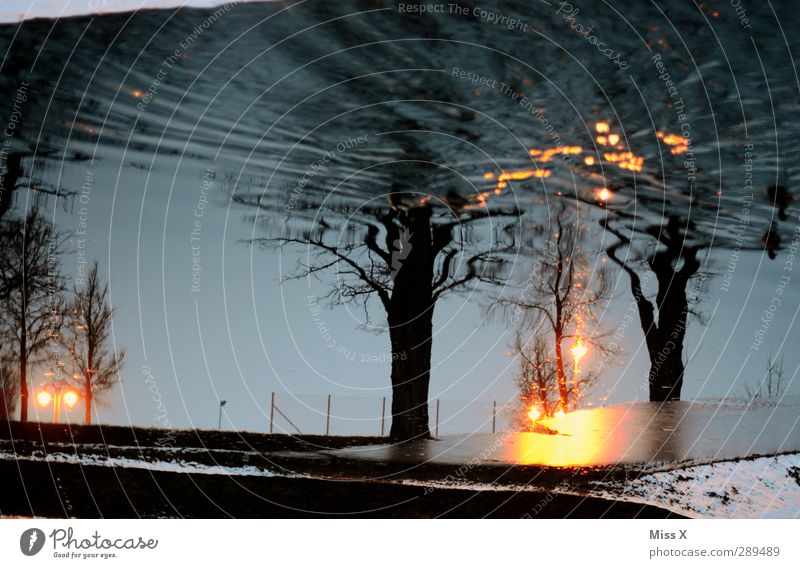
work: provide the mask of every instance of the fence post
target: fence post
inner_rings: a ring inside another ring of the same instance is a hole
[[[331,400],[331,395],[329,394],[327,398],[327,409],[326,430],[326,436],[330,436],[330,422]]]
[[[496,432],[496,400],[493,400],[492,419],[492,433],[495,434]]]
[[[435,437],[437,437],[438,439],[439,431],[439,427],[440,405],[440,401],[437,397],[436,402],[436,418],[435,433]]]
[[[382,405],[381,426],[381,437],[383,437],[385,432],[385,417],[386,401],[386,397],[384,396],[382,400]]]
[[[273,391],[271,395],[271,405],[270,409],[269,428],[269,433],[272,434],[273,432],[274,419],[275,401],[275,392]]]

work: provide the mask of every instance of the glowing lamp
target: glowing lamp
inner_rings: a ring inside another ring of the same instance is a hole
[[[583,342],[581,337],[578,337],[573,345],[570,350],[575,360],[579,360],[588,353],[588,348]]]
[[[41,391],[37,394],[36,399],[38,404],[43,407],[47,407],[52,401],[52,396],[49,392],[45,391]]]
[[[78,400],[78,395],[75,391],[69,390],[63,395],[63,399],[66,405],[70,408],[74,407]]]

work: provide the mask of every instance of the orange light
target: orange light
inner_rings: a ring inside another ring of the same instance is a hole
[[[483,174],[483,178],[488,180],[494,178],[494,173],[490,172],[487,172]]]
[[[591,166],[595,164],[595,158],[591,156],[586,156],[584,160],[584,161],[587,166]]]
[[[583,342],[582,338],[579,335],[570,350],[575,360],[579,360],[588,353],[588,348]]]
[[[534,406],[533,406],[529,409],[528,416],[531,420],[531,421],[536,422],[541,416],[541,412]]]
[[[49,392],[45,391],[41,391],[37,394],[36,399],[38,404],[43,407],[47,407],[52,401],[52,396]]]
[[[609,132],[609,127],[608,123],[604,122],[599,122],[595,124],[596,132],[601,133],[605,133]]]
[[[606,145],[608,141],[607,137],[605,136],[598,136],[597,138],[597,142],[602,145]]]
[[[134,90],[132,93],[132,94],[135,98],[139,98],[142,96],[142,92],[139,90]]]
[[[610,134],[608,137],[608,141],[611,145],[615,145],[619,142],[620,138],[617,134]]]
[[[612,196],[612,192],[607,188],[603,187],[597,193],[597,199],[604,202],[608,201]]]
[[[74,407],[78,400],[78,394],[74,391],[70,390],[63,395],[63,399],[67,406],[70,408]]]

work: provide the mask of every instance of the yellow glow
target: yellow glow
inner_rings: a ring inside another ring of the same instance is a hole
[[[37,403],[42,407],[46,407],[50,404],[52,400],[52,396],[49,392],[45,391],[40,391],[36,396]]]
[[[63,399],[66,405],[71,409],[77,402],[79,397],[77,393],[71,390],[64,393]]]
[[[608,137],[608,142],[612,145],[616,145],[620,140],[619,136],[616,134],[610,134]]]
[[[586,156],[584,160],[584,161],[587,166],[591,166],[595,164],[595,158],[592,156]]]
[[[607,137],[605,136],[598,136],[596,140],[597,140],[598,143],[602,145],[606,145],[608,141]]]
[[[644,158],[633,154],[632,152],[606,152],[604,155],[604,159],[609,162],[616,163],[619,168],[636,172],[641,171],[644,163]]]
[[[490,172],[487,172],[483,174],[483,178],[488,180],[489,179],[493,179],[494,177],[494,173]]]
[[[533,422],[534,422],[538,420],[541,416],[541,412],[534,406],[533,406],[529,409],[528,416]]]
[[[598,191],[596,195],[598,200],[601,201],[605,202],[609,200],[612,196],[612,192],[607,188],[604,187],[599,190]]]
[[[666,144],[671,147],[670,152],[675,155],[683,153],[688,150],[688,145],[685,139],[681,135],[675,134],[666,134],[661,131],[657,131],[655,135]]]
[[[609,132],[609,124],[605,122],[597,122],[595,126],[597,134],[598,133],[605,133]]]
[[[582,339],[579,335],[570,350],[575,360],[579,360],[586,355],[588,351],[588,347],[584,344]]]
[[[528,179],[532,177],[543,178],[549,177],[551,173],[549,170],[539,169],[534,170],[523,170],[512,172],[503,173],[498,178],[499,183],[509,180],[514,180],[516,181]]]
[[[560,408],[554,415],[553,417],[556,418],[561,418],[565,416],[565,412],[563,408]]]

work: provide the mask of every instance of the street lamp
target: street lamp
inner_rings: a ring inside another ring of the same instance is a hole
[[[588,351],[588,347],[584,344],[581,336],[578,336],[570,350],[573,357],[574,367],[573,378],[574,376],[574,391],[573,408],[577,407],[578,384],[579,378],[579,365],[580,359],[586,355]]]
[[[53,417],[52,422],[58,425],[60,414],[62,401],[71,410],[79,400],[79,395],[64,383],[59,381],[42,384],[42,389],[37,394],[35,398],[37,403],[43,408],[48,407],[52,401],[53,405]]]
[[[219,403],[219,411],[218,426],[218,430],[221,430],[221,426],[222,412],[224,406],[226,405],[227,401],[225,400],[220,400]]]

